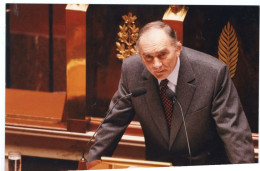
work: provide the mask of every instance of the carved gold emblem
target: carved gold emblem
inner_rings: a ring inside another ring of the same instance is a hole
[[[136,54],[136,48],[135,44],[138,36],[139,30],[139,28],[135,26],[135,21],[137,18],[135,15],[134,17],[130,11],[127,15],[122,16],[124,23],[123,25],[119,25],[119,28],[120,30],[117,35],[118,35],[118,40],[121,42],[116,42],[117,50],[119,53],[117,54],[117,58],[122,60],[132,55]]]
[[[163,19],[164,20],[172,20],[181,21],[183,22],[187,13],[188,9],[189,8],[183,5],[170,5],[169,7],[164,14]]]
[[[236,33],[232,25],[231,25],[229,21],[224,27],[222,30],[222,32],[219,39],[218,52],[218,59],[226,64],[229,68],[231,78],[233,78],[235,75],[237,65],[238,57],[238,42],[237,38]]]

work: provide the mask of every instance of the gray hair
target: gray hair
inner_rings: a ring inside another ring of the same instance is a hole
[[[175,46],[177,42],[177,36],[175,31],[167,24],[159,20],[158,21],[154,21],[147,24],[140,30],[136,43],[136,47],[137,51],[139,51],[140,39],[141,38],[143,34],[152,29],[162,29],[170,38],[174,44]]]

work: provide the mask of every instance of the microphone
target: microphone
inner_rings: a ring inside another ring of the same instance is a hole
[[[146,94],[147,91],[146,90],[144,87],[141,87],[134,89],[132,92],[118,99],[117,100],[113,106],[112,106],[110,110],[108,110],[105,116],[105,117],[98,127],[96,131],[95,131],[93,135],[90,139],[86,146],[85,146],[84,150],[82,154],[82,158],[79,160],[78,169],[87,169],[86,167],[87,161],[85,157],[85,154],[88,147],[92,140],[95,136],[108,116],[114,108],[118,102],[122,100],[122,99],[126,99],[130,97],[136,97]]]
[[[123,96],[127,98],[132,96],[135,97],[141,96],[142,95],[147,93],[145,92],[147,92],[145,88],[142,87],[134,89],[131,93],[126,95],[127,96]]]
[[[189,155],[189,161],[191,165],[191,153],[189,139],[188,137],[186,125],[183,112],[181,105],[177,99],[177,97],[176,93],[172,91],[172,90],[168,88],[166,91],[166,95],[168,98],[169,99],[173,101],[173,103],[174,105],[176,101],[179,106],[181,110],[182,118],[183,120],[185,133],[187,144]]]
[[[175,104],[176,100],[176,93],[172,91],[172,90],[168,88],[167,90],[166,88],[166,95],[168,98],[169,99],[173,101],[173,104]]]

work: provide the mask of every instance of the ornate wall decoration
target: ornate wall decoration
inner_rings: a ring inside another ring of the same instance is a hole
[[[136,54],[136,48],[135,44],[138,36],[139,30],[139,28],[135,26],[135,21],[137,18],[135,15],[134,17],[130,11],[127,15],[122,16],[124,23],[123,25],[119,25],[119,28],[120,30],[117,35],[118,35],[118,40],[121,42],[116,42],[117,50],[119,53],[117,54],[117,58],[122,60],[132,55]]]
[[[218,59],[223,62],[226,63],[229,68],[231,78],[233,78],[235,75],[236,70],[237,66],[238,56],[238,42],[237,38],[236,33],[232,25],[231,25],[229,21],[224,27],[222,30],[222,32],[219,39],[218,52]]]
[[[163,19],[164,20],[172,20],[181,21],[183,22],[187,14],[188,9],[189,8],[183,5],[170,5],[169,7],[164,14]]]

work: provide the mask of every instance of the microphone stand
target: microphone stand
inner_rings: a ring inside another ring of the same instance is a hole
[[[177,101],[176,95],[171,89],[167,89],[166,91],[166,95],[169,99],[173,101],[173,105],[176,101],[179,106],[181,111],[181,113],[184,126],[186,141],[187,141],[187,145],[189,156],[189,161],[190,165],[192,164],[192,160],[191,153],[190,145],[187,131],[186,124],[184,117],[183,111],[181,105],[178,100]]]
[[[85,158],[81,158],[78,163],[78,166],[77,170],[88,170],[88,168],[87,163],[88,163],[86,159]]]

